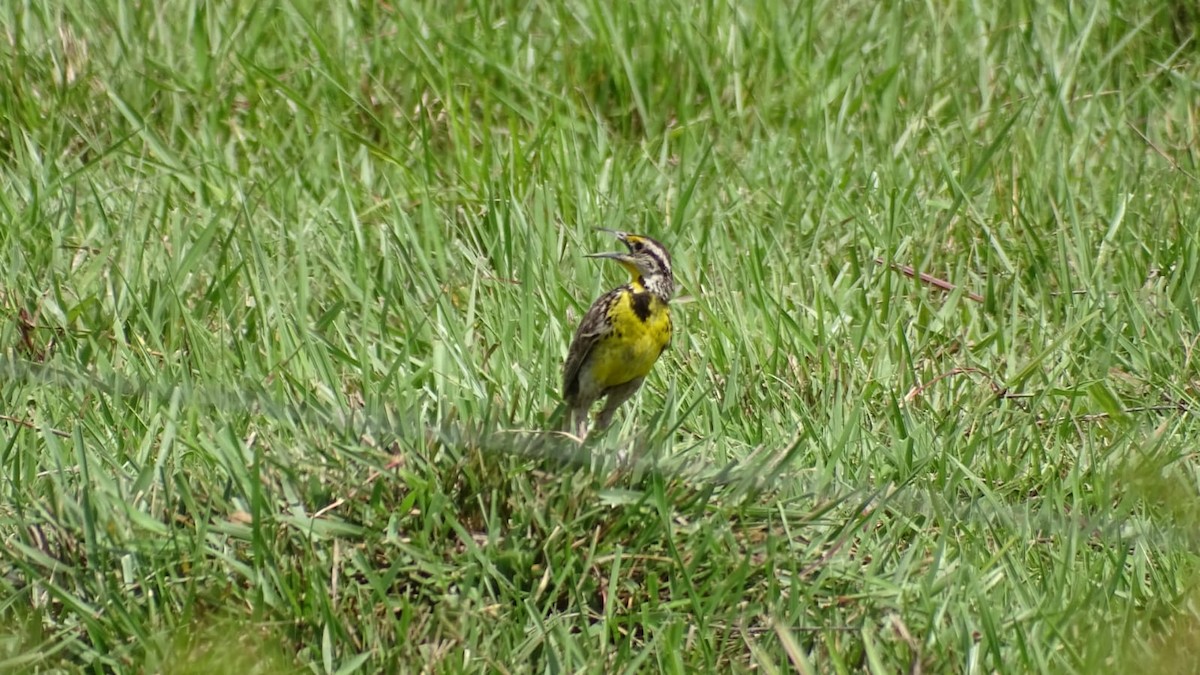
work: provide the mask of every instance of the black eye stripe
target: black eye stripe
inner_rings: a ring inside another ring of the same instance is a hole
[[[665,248],[655,240],[639,235],[630,235],[626,242],[631,251],[639,256],[645,256],[653,260],[655,268],[669,274],[672,271],[670,257]]]
[[[670,272],[671,268],[664,256],[665,252],[661,248],[655,247],[646,247],[643,252],[654,260],[656,268],[666,272]]]

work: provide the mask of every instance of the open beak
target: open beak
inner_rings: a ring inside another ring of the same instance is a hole
[[[632,253],[632,246],[629,239],[632,235],[629,233],[622,231],[613,230],[604,228],[593,228],[598,231],[607,233],[613,236],[626,245]]]
[[[608,233],[623,242],[627,242],[628,233],[620,231],[613,230],[605,228],[593,228],[597,231]]]
[[[631,257],[624,253],[598,253],[596,254],[589,254],[585,257],[600,258],[608,258],[624,262],[631,262]],[[595,230],[607,233],[615,237],[628,247],[628,233],[604,228],[594,228]]]
[[[603,252],[601,253],[585,254],[585,257],[592,258],[606,258],[621,261],[631,261],[632,257],[625,253],[619,252]]]
[[[605,258],[614,260],[622,264],[635,278],[638,274],[637,267],[635,260],[631,255],[621,252],[604,252],[600,253],[588,254],[584,257],[595,258]],[[599,231],[605,232],[614,236],[627,245],[628,233],[602,228],[595,228]]]

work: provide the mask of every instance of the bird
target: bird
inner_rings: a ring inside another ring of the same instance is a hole
[[[595,421],[594,430],[607,428],[618,408],[638,391],[654,364],[670,343],[672,332],[669,303],[674,292],[674,279],[669,252],[662,244],[648,236],[612,230],[600,229],[621,241],[629,251],[591,254],[586,257],[609,259],[619,262],[631,276],[628,282],[604,294],[592,304],[574,333],[563,368],[563,397],[568,406],[567,427],[580,439],[586,438],[588,431],[588,416],[594,403],[604,396],[606,400]]]

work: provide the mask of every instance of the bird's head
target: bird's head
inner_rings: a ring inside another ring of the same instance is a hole
[[[669,300],[674,292],[674,282],[670,256],[662,244],[647,236],[611,230],[601,229],[624,243],[628,249],[628,253],[614,252],[592,254],[587,257],[613,259],[620,263],[631,275],[631,283],[658,295],[664,300]]]

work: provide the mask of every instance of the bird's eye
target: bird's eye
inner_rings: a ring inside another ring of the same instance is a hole
[[[641,251],[644,247],[642,243],[640,242],[635,241],[632,246],[635,251]]]

